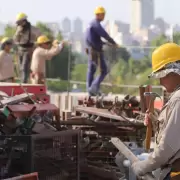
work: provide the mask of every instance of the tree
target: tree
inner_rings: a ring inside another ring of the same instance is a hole
[[[57,35],[56,39],[60,41],[64,38],[63,37],[60,31],[59,31]]]
[[[87,64],[77,64],[74,69],[72,73],[72,80],[79,81],[86,81],[87,68]]]
[[[14,26],[8,25],[5,27],[4,36],[6,36],[10,38],[12,38],[14,35],[16,31],[16,27]]]
[[[130,57],[130,55],[128,51],[127,52],[126,48],[123,47],[117,48],[109,46],[110,47],[105,47],[105,55],[110,63],[116,64],[114,63],[118,62],[119,59],[121,59],[125,61],[128,61]]]
[[[45,24],[41,22],[37,22],[36,25],[37,29],[38,27],[42,33],[43,34],[47,36],[50,40],[52,40],[56,37],[53,36],[53,31]]]
[[[163,35],[158,36],[158,37],[151,42],[151,45],[157,47],[165,43],[169,42],[169,41],[168,37],[163,34]]]

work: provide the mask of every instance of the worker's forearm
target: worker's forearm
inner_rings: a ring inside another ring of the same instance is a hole
[[[109,42],[113,44],[114,45],[117,43],[110,37]]]
[[[142,162],[143,164],[141,171],[143,175],[149,172],[151,172],[161,167],[167,163],[170,158],[174,155],[174,153],[171,148],[170,146],[166,145],[162,148],[160,148],[158,147],[148,158],[148,159]]]

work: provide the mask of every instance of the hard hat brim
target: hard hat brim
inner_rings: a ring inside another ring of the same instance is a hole
[[[50,41],[40,42],[36,42],[35,44],[39,45],[49,43],[52,41],[48,40]]]
[[[95,11],[95,15],[96,15],[104,14],[105,16],[105,12],[100,12],[96,13]]]
[[[12,40],[8,40],[0,43],[2,44],[0,45],[9,44],[11,44],[9,45],[13,44],[13,41]]]
[[[16,23],[18,23],[22,21],[27,19],[27,15],[26,17],[24,17],[20,19],[16,20]]]

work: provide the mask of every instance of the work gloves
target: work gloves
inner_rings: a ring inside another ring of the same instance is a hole
[[[54,46],[58,46],[56,45],[62,44],[63,48],[65,46],[63,45],[70,44],[68,42],[63,40],[63,41],[54,40],[52,44]]]
[[[144,169],[145,164],[145,160],[141,161],[138,161],[133,163],[131,167],[134,173],[137,177],[143,176],[144,174],[143,167]]]

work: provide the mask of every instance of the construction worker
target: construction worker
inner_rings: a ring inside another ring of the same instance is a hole
[[[155,134],[155,147],[153,153],[149,155],[148,159],[138,162],[133,163],[132,167],[136,175],[141,176],[156,169],[161,168],[161,172],[160,175],[159,180],[167,180],[171,179],[175,180],[175,179],[179,180],[180,176],[178,172],[180,172],[180,137],[179,139],[180,133],[180,48],[177,44],[171,43],[166,43],[155,50],[152,55],[152,74],[148,77],[153,78],[160,79],[160,84],[166,88],[167,92],[171,94],[167,103],[163,107],[159,115],[155,115],[155,113],[148,113],[147,111],[148,117],[148,123],[152,123],[149,121],[151,120],[154,127]]]
[[[85,38],[86,44],[87,45],[86,52],[88,55],[88,63],[87,82],[87,89],[90,95],[97,95],[99,92],[101,82],[103,81],[108,72],[107,67],[105,60],[105,58],[102,50],[103,46],[104,43],[102,42],[101,37],[105,39],[111,44],[115,46],[117,46],[116,43],[108,34],[103,28],[100,23],[104,20],[105,16],[105,10],[104,8],[100,6],[101,7],[97,7],[94,12],[95,14],[95,19],[90,23],[88,28],[87,29]],[[101,74],[94,80],[94,75],[96,71],[97,67],[98,64],[100,67]]]
[[[27,19],[27,15],[23,13],[19,13],[16,18],[16,20],[17,28],[13,40],[14,38],[14,42],[18,47],[18,51],[20,64],[21,76],[21,82],[23,83],[27,83],[28,81],[29,76],[30,72],[30,66],[32,55],[34,48],[34,42],[36,41],[37,37],[41,35],[41,33],[39,29],[31,25],[31,24]]]
[[[63,48],[65,42],[59,43],[60,42],[56,40],[53,42],[53,46],[51,48],[51,43],[50,39],[46,36],[42,35],[37,38],[37,42],[36,42],[38,47],[34,50],[32,57],[31,68],[32,73],[31,74],[31,80],[32,84],[45,84],[45,66],[46,60],[51,60],[53,56],[57,55]]]
[[[14,69],[13,58],[10,53],[10,51],[12,47],[12,40],[10,38],[6,37],[5,37],[1,40],[1,44],[0,59],[0,82],[14,82]]]

